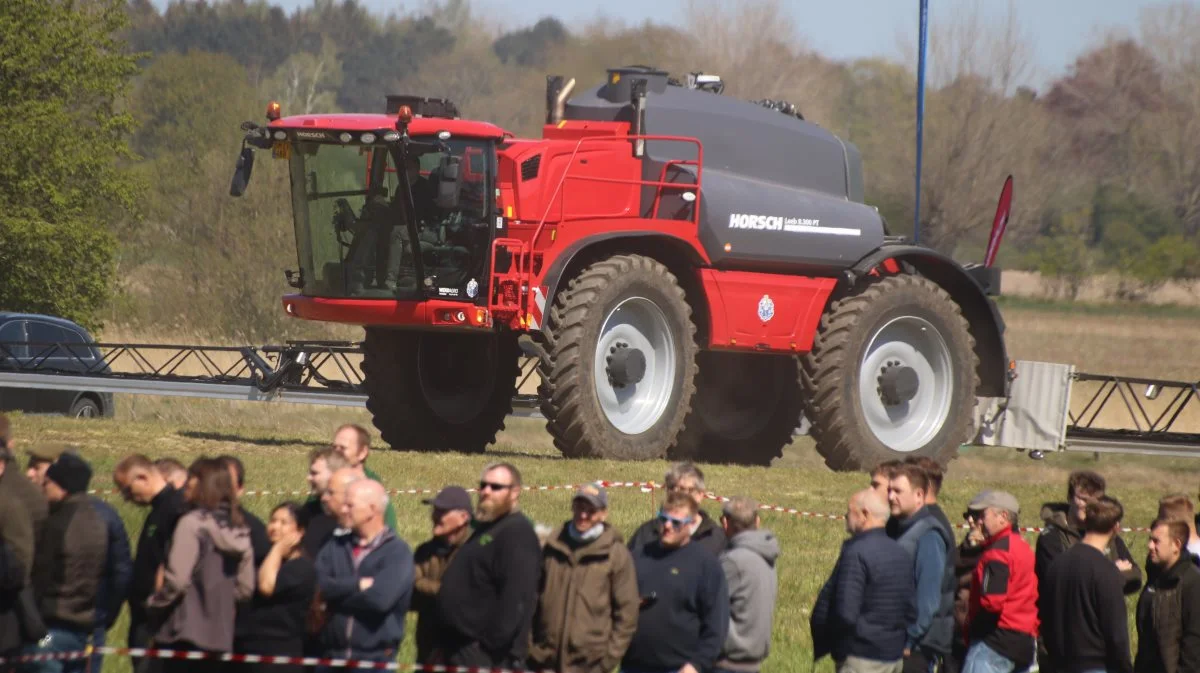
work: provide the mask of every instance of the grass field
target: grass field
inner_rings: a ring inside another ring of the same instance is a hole
[[[111,489],[111,468],[122,455],[136,451],[188,461],[203,454],[236,453],[246,462],[248,490],[305,490],[306,452],[327,441],[335,425],[349,420],[370,425],[366,411],[278,405],[123,396],[115,420],[77,421],[55,417],[13,416],[20,443],[48,440],[76,442],[95,467],[94,488]],[[1060,313],[1041,308],[1005,307],[1011,358],[1071,362],[1088,371],[1197,379],[1200,369],[1193,365],[1193,354],[1200,351],[1200,315],[1125,315],[1118,312]],[[953,521],[972,496],[983,488],[1005,488],[1021,499],[1023,525],[1038,526],[1037,513],[1042,502],[1063,500],[1068,471],[1085,466],[1100,470],[1110,480],[1110,492],[1126,503],[1126,526],[1145,527],[1153,517],[1159,495],[1175,490],[1195,495],[1200,484],[1200,461],[1184,459],[1055,454],[1038,463],[1012,450],[970,448],[951,464],[942,500]],[[438,488],[451,482],[470,486],[487,460],[504,459],[517,463],[530,485],[564,485],[595,479],[622,481],[660,481],[668,464],[562,459],[550,444],[539,420],[513,419],[494,447],[484,456],[375,451],[369,462],[391,489]],[[778,566],[780,590],[771,655],[763,671],[778,673],[809,669],[812,649],[808,625],[809,611],[845,536],[841,521],[764,511],[763,524],[778,533],[784,550]],[[805,438],[799,438],[771,468],[709,467],[707,489],[720,496],[749,495],[763,503],[840,516],[850,493],[866,485],[865,475],[830,473]],[[655,512],[657,495],[634,488],[613,488],[611,521],[627,535]],[[522,496],[522,508],[540,523],[557,524],[569,516],[569,490],[532,491]],[[394,496],[402,536],[414,547],[428,536],[427,511],[415,494]],[[137,536],[144,512],[108,494],[124,516],[131,536]],[[263,517],[281,496],[248,496],[245,506]],[[1145,555],[1146,534],[1132,531],[1125,536],[1140,564]],[[128,672],[128,662],[110,658],[104,673]],[[124,616],[111,635],[113,645],[124,645]],[[400,661],[412,661],[411,642],[407,642]],[[826,658],[817,669],[829,672],[833,667]],[[719,513],[719,503],[711,502],[709,513]]]

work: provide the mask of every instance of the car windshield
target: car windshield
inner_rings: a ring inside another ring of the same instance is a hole
[[[442,181],[445,153],[434,151],[411,157],[409,166],[399,166],[401,154],[397,146],[295,142],[288,148],[296,235],[303,293],[311,296],[404,299],[419,299],[427,296],[474,299],[484,283],[491,232],[489,221],[494,170],[494,147],[489,140],[451,139],[444,142],[450,156],[460,158],[458,182]],[[409,182],[417,220],[410,224],[405,203],[408,194],[400,180]],[[445,198],[457,191],[457,198]]]

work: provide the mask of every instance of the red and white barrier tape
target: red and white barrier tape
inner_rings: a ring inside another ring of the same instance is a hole
[[[606,488],[640,488],[646,491],[662,487],[654,482],[633,482],[598,480],[600,484]],[[311,491],[294,490],[290,491],[282,490],[275,491],[265,490],[248,490],[243,493],[243,497],[252,496],[311,496]],[[576,490],[592,482],[587,483],[558,485],[534,485],[521,487],[523,491],[545,491]],[[409,489],[393,489],[387,490],[388,495],[432,495],[438,493],[441,489],[425,488],[413,488]],[[116,489],[92,489],[87,492],[92,495],[116,495],[121,492]],[[469,493],[477,492],[477,488],[466,488]]]
[[[51,661],[84,659],[96,654],[111,656],[127,656],[135,658],[151,658],[185,660],[211,660],[235,663],[314,666],[361,669],[420,671],[432,673],[548,673],[521,669],[514,669],[468,666],[455,666],[408,663],[402,664],[395,661],[382,662],[341,658],[295,657],[268,655],[220,653],[152,648],[88,647],[83,650],[69,652],[21,655],[6,658],[0,657],[0,665]]]

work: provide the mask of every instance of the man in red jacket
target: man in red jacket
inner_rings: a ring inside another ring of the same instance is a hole
[[[969,607],[965,637],[968,648],[962,673],[1008,673],[1027,669],[1034,661],[1038,626],[1038,585],[1033,551],[1017,532],[1018,500],[1010,494],[1002,491],[982,491],[968,506],[968,510],[978,515],[984,535],[983,550],[972,576]]]

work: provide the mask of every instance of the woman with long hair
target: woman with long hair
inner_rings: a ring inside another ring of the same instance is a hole
[[[314,561],[305,553],[302,541],[308,521],[307,511],[299,503],[286,502],[274,507],[267,525],[267,535],[273,546],[258,571],[258,586],[252,608],[253,631],[246,638],[244,648],[246,654],[298,657],[303,657],[307,622],[313,604],[317,583]],[[288,666],[259,664],[258,669],[264,673],[298,673],[304,669],[301,665]]]
[[[191,509],[179,519],[171,541],[160,588],[146,602],[156,624],[155,647],[213,653],[232,652],[234,621],[239,602],[247,601],[253,594],[255,586],[253,558],[249,530],[245,523],[229,471],[219,459],[202,457],[189,466],[184,495]],[[163,671],[219,671],[223,663],[217,660],[192,661],[167,659],[163,663]]]

